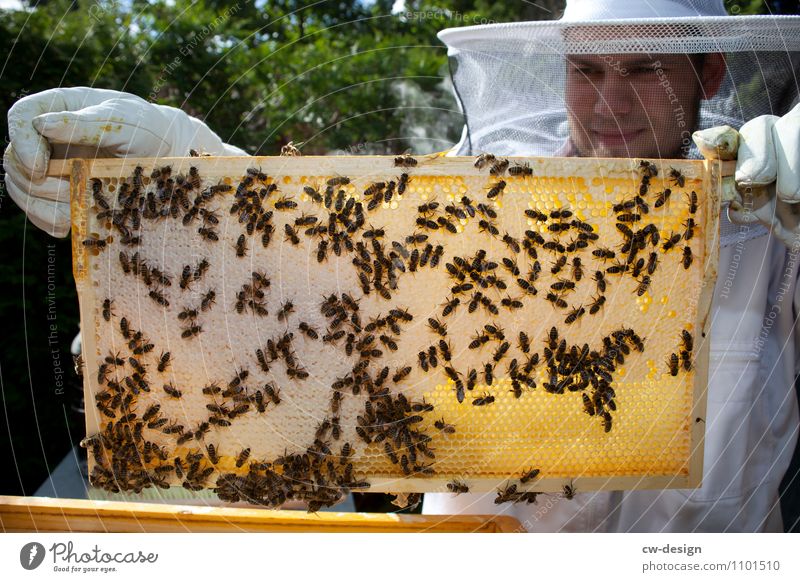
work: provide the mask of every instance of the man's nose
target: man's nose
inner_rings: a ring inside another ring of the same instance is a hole
[[[595,100],[594,113],[601,116],[610,117],[617,119],[632,112],[634,100],[637,98],[629,82],[618,73],[614,71],[607,71],[603,76],[602,81],[596,85],[597,94]]]

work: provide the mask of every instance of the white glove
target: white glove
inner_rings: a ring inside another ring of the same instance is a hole
[[[201,121],[176,108],[153,104],[135,95],[111,90],[82,87],[51,89],[19,99],[7,112],[10,143],[3,155],[6,189],[13,200],[21,207],[36,226],[57,237],[66,237],[70,228],[69,195],[69,179],[45,176],[51,158],[162,157],[189,155],[189,149],[220,156],[248,156],[243,150],[225,143]]]
[[[800,103],[782,117],[771,115],[760,116],[744,124],[738,132],[729,126],[716,127],[694,133],[693,138],[700,151],[706,158],[724,160],[737,159],[735,181],[723,181],[724,197],[730,198],[729,217],[731,221],[740,224],[759,222],[766,226],[790,248],[800,245],[800,168]]]

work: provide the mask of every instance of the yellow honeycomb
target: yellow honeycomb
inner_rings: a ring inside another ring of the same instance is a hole
[[[402,157],[94,160],[72,173],[75,274],[81,301],[87,403],[87,438],[94,485],[113,491],[139,491],[150,486],[212,489],[224,500],[279,505],[287,499],[302,499],[313,509],[333,503],[349,490],[441,491],[454,480],[480,492],[514,481],[521,491],[557,490],[565,483],[581,483],[580,490],[685,485],[697,477],[698,416],[704,409],[697,397],[705,383],[705,325],[716,260],[712,245],[719,204],[708,167],[701,162],[514,158],[487,160]],[[518,479],[535,467],[536,479]]]

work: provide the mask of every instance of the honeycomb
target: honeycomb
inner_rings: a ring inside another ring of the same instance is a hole
[[[214,491],[222,500],[278,506],[290,499],[305,501],[311,511],[334,503],[350,491],[499,491],[500,499],[532,502],[539,491],[684,487],[699,483],[707,370],[707,318],[715,274],[719,202],[714,166],[705,162],[603,159],[398,157],[186,158],[79,161],[71,169],[74,271],[80,298],[84,351],[87,435],[92,485],[114,492],[139,492],[151,486]]]

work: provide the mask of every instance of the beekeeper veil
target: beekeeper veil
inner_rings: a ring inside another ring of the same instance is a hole
[[[697,157],[690,139],[694,130],[725,124],[738,128],[748,119],[765,114],[783,115],[797,100],[800,65],[800,17],[727,16],[721,0],[650,0],[634,3],[623,0],[570,0],[561,20],[488,25],[446,29],[438,35],[448,47],[455,93],[467,121],[458,154],[467,155],[483,152],[506,155],[574,155],[624,157]]]
[[[728,16],[721,0],[569,0],[561,20],[482,25],[442,30],[438,36],[448,47],[455,94],[465,116],[465,127],[457,154],[466,155],[488,152],[499,155],[685,158],[700,157],[690,137],[695,130],[721,125],[739,128],[744,122],[763,114],[783,115],[797,102],[800,66],[800,17]]]

